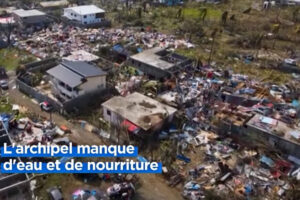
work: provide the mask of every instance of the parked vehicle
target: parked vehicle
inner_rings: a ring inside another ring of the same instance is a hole
[[[63,200],[63,198],[62,193],[60,188],[56,187],[52,187],[52,188],[47,189],[47,193],[48,193],[50,199],[53,200]]]
[[[132,183],[122,182],[124,183],[116,184],[115,184],[107,189],[107,193],[110,199],[123,200],[129,200],[133,197],[135,192],[135,188]]]
[[[49,102],[45,101],[39,104],[41,108],[41,110],[48,112],[51,112],[53,109],[53,107]]]
[[[284,60],[284,63],[289,65],[296,66],[296,60],[288,58]]]

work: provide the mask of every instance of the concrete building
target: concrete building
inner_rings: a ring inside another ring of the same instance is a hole
[[[103,115],[105,120],[110,123],[117,126],[127,125],[141,129],[146,132],[151,131],[149,132],[155,131],[161,129],[165,122],[170,122],[173,118],[174,114],[177,110],[175,108],[168,106],[148,97],[136,92],[124,97],[118,96],[114,97],[107,101],[102,104],[103,110]]]
[[[149,49],[137,54],[130,57],[129,59],[129,63],[131,64],[139,70],[144,73],[152,77],[159,79],[170,76],[170,75],[179,71],[179,69],[186,67],[192,64],[191,60],[185,57],[169,51],[165,48],[155,47],[156,48]]]
[[[45,13],[35,9],[31,10],[26,10],[20,9],[18,10],[14,10],[12,14],[12,15],[17,23],[22,27],[26,28],[29,27],[44,27],[48,25],[52,22],[51,21],[47,16]]]
[[[94,24],[101,23],[105,18],[105,11],[101,9],[94,5],[83,5],[85,6],[81,6],[66,8],[65,7],[64,12],[63,16],[70,20],[73,20],[85,25],[90,24]]]
[[[280,149],[283,152],[300,158],[300,129],[290,127],[290,126],[283,122],[279,120],[271,118],[258,114],[257,114],[248,121],[245,127],[242,132],[255,137],[264,139],[276,149]]]
[[[57,66],[48,70],[47,73],[51,76],[52,93],[63,101],[67,101],[86,94],[102,90],[106,88],[106,73],[99,68],[86,62],[80,61],[69,61],[65,60]]]

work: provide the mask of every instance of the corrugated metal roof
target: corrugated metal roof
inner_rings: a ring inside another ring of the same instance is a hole
[[[70,3],[66,0],[59,0],[57,1],[46,1],[40,2],[40,5],[45,8],[49,7],[53,7],[64,6],[68,5]]]
[[[106,12],[102,9],[101,9],[94,5],[83,5],[85,6],[80,6],[67,8],[65,9],[70,9],[77,13],[77,14],[81,15],[85,15],[98,13],[102,13]]]
[[[106,75],[106,72],[103,71],[99,68],[86,62],[82,61],[71,61],[65,60],[62,62],[62,66],[63,65],[71,70],[72,70],[77,73],[83,76],[84,77],[90,77]]]
[[[55,67],[48,70],[47,73],[59,80],[63,82],[73,88],[81,84],[82,82],[83,77],[82,77],[76,73],[61,65],[59,65]]]
[[[20,9],[18,10],[14,10],[13,13],[21,17],[25,17],[36,16],[46,15],[45,13],[35,9],[31,10],[28,10]]]

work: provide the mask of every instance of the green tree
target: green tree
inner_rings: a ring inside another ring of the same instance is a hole
[[[221,16],[221,21],[222,25],[226,25],[228,16],[228,13],[229,15],[228,11],[224,11],[222,15]]]
[[[142,18],[142,8],[140,7],[138,7],[137,11],[137,15],[139,19]]]
[[[177,12],[177,17],[179,20],[182,16],[182,8],[179,8]]]

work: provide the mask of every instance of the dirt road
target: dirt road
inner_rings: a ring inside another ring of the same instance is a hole
[[[144,175],[139,175],[142,185],[142,186],[138,191],[137,198],[135,199],[142,200],[180,200],[184,199],[181,196],[180,192],[175,188],[171,188],[169,187],[164,179],[158,175],[150,174],[142,174]]]
[[[139,200],[181,200],[182,198],[179,191],[173,188],[170,188],[165,182],[165,180],[157,175],[149,174],[139,175],[142,185],[142,187],[138,189],[136,199]],[[81,144],[87,144],[91,145],[94,144],[99,145],[103,143],[99,137],[94,134],[84,130],[79,126],[72,123],[67,120],[62,116],[56,113],[52,113],[52,119],[56,124],[61,125],[66,125],[72,129],[72,133],[69,137],[72,141]],[[11,77],[10,82],[10,90],[8,91],[8,95],[13,103],[26,107],[29,111],[37,114],[45,118],[50,119],[50,114],[45,112],[41,112],[41,110],[38,103],[28,97],[16,89],[14,79],[16,77]]]

